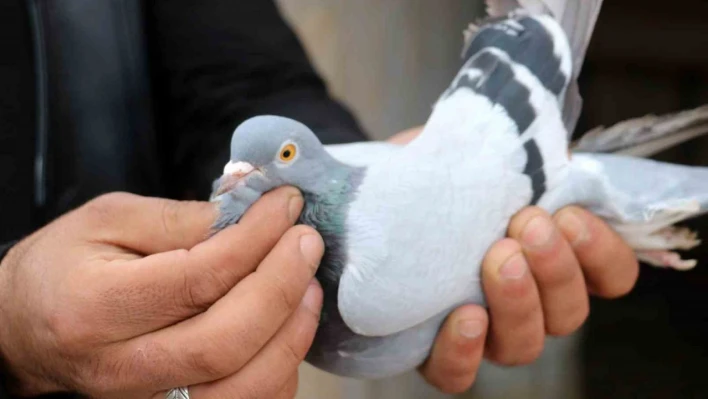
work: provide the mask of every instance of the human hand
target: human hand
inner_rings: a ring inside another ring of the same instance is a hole
[[[587,318],[589,311],[589,293],[605,298],[615,298],[630,292],[638,277],[638,262],[632,249],[604,221],[585,210],[573,206],[562,209],[552,216],[538,207],[527,207],[513,217],[508,227],[508,237],[497,242],[486,254],[482,267],[482,282],[489,309],[474,305],[468,305],[458,308],[448,317],[437,338],[430,357],[419,369],[427,381],[445,393],[461,393],[472,386],[483,357],[495,363],[509,366],[530,364],[541,355],[546,335],[567,336],[577,331]],[[416,137],[421,128],[414,128],[395,136],[389,141],[403,145]]]
[[[310,346],[318,323],[323,293],[313,278],[323,252],[322,239],[312,228],[294,225],[304,203],[297,189],[282,188],[267,194],[252,206],[237,225],[232,226],[204,241],[217,214],[214,204],[199,202],[180,202],[113,193],[96,199],[64,216],[17,244],[0,264],[0,351],[14,378],[11,388],[21,395],[36,395],[49,392],[77,392],[96,398],[164,398],[167,389],[189,385],[192,399],[234,397],[293,397],[297,386],[297,369]]]

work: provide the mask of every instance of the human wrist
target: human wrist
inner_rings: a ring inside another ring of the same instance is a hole
[[[33,395],[42,393],[42,391],[36,391],[35,383],[27,383],[28,378],[21,378],[19,370],[18,360],[20,352],[18,352],[15,347],[16,341],[12,338],[17,335],[12,332],[12,321],[13,321],[11,301],[9,295],[11,288],[11,269],[9,263],[13,257],[13,253],[12,249],[17,242],[3,244],[0,248],[0,395],[0,399],[26,397],[26,395]]]

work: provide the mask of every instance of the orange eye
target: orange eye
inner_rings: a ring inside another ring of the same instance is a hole
[[[286,162],[292,161],[295,157],[297,153],[297,147],[293,144],[288,144],[282,148],[280,153],[279,156],[280,160]]]

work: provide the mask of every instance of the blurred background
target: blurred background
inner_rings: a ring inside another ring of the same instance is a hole
[[[643,267],[637,288],[627,297],[613,301],[593,300],[590,318],[583,330],[570,338],[548,340],[542,359],[528,367],[506,369],[485,364],[472,391],[456,397],[481,399],[512,398],[578,399],[583,398],[708,398],[708,251],[704,248],[689,254],[703,260],[697,269],[686,274]],[[327,80],[332,93],[352,109],[372,138],[383,139],[404,129],[425,123],[433,103],[458,70],[463,28],[483,14],[482,0],[280,0],[281,10],[300,36],[319,71]],[[586,105],[577,133],[649,113],[667,113],[708,103],[708,2],[704,0],[635,0],[607,1],[604,5],[583,72],[581,86]],[[414,372],[387,381],[363,382],[336,378],[305,365],[302,369],[298,399],[380,399],[454,398],[439,394],[425,385]],[[661,154],[658,158],[677,163],[708,165],[708,139],[703,138]],[[708,217],[689,223],[706,237]]]

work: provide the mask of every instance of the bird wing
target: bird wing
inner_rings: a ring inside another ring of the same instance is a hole
[[[356,333],[369,336],[384,336],[410,328],[464,302],[484,302],[479,279],[481,260],[492,243],[503,236],[511,216],[524,206],[535,202],[547,191],[559,186],[567,173],[568,162],[566,133],[561,116],[559,93],[551,89],[560,69],[564,64],[557,56],[570,58],[570,51],[556,45],[552,34],[507,31],[500,29],[523,43],[509,43],[509,51],[530,51],[513,57],[499,44],[477,51],[466,63],[436,105],[420,136],[410,143],[369,166],[349,208],[346,220],[346,262],[338,292],[338,307],[344,321]],[[490,40],[484,33],[478,33],[479,40]],[[499,22],[516,29],[518,24]],[[547,53],[530,54],[536,48]],[[540,29],[553,28],[530,24]]]
[[[582,109],[582,101],[577,84],[577,79],[581,71],[585,58],[596,24],[604,0],[486,0],[489,17],[495,18],[502,17],[519,8],[523,8],[537,12],[544,10],[549,11],[561,25],[568,38],[573,55],[573,72],[571,82],[564,100],[564,118],[569,135],[573,133]]]

